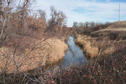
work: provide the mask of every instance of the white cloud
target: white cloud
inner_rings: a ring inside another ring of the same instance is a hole
[[[110,2],[110,0],[106,0],[106,2]]]
[[[35,3],[35,9],[40,9],[45,10],[48,16],[49,16],[50,10],[50,6],[54,6],[57,9],[62,11],[66,14],[67,18],[67,22],[68,26],[71,26],[74,21],[82,22],[89,21],[101,22],[112,21],[118,20],[118,3],[116,3],[110,2],[109,1],[111,0],[107,0],[107,1],[106,3],[101,2],[96,2],[96,0],[90,0],[90,3],[89,0],[37,0],[37,6]],[[121,3],[121,15],[124,17],[120,17],[123,19],[126,19],[124,16],[126,14],[126,3]],[[73,11],[75,9],[79,7],[84,8],[84,13],[81,13]],[[108,1],[109,2],[109,3],[107,3]],[[92,11],[89,11],[90,10]]]

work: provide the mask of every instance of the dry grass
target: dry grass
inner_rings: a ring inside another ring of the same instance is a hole
[[[73,68],[61,74],[61,77],[57,79],[59,81],[55,81],[58,83],[56,84],[125,84],[126,82],[126,66],[125,68],[126,62],[126,57],[125,53],[126,54],[124,49],[122,50],[120,50],[106,57],[99,60],[96,60],[91,64],[88,63],[87,65],[82,67],[83,68]]]
[[[97,26],[93,28],[86,29],[82,31],[77,31],[80,33],[86,35],[79,38],[79,41],[83,48],[86,54],[90,56],[95,57],[95,59],[89,61],[86,65],[82,65],[82,67],[76,68],[70,68],[65,70],[61,70],[60,67],[52,69],[46,71],[42,70],[47,67],[45,65],[51,64],[58,61],[62,60],[64,56],[64,52],[66,51],[67,47],[67,46],[64,41],[64,38],[71,34],[70,30],[73,30],[72,33],[73,33],[74,29],[67,29],[63,23],[65,18],[64,14],[61,12],[57,11],[53,9],[52,12],[52,16],[56,16],[56,18],[50,18],[49,22],[46,21],[46,18],[44,12],[40,15],[42,17],[36,16],[36,17],[28,15],[28,11],[27,8],[23,8],[27,10],[24,11],[20,10],[13,13],[11,10],[8,10],[9,14],[7,15],[11,16],[10,20],[8,17],[6,17],[7,21],[4,28],[4,26],[0,28],[1,33],[2,29],[7,29],[5,33],[6,34],[7,32],[7,37],[2,43],[0,47],[0,84],[125,84],[126,82],[126,51],[125,53],[126,45],[125,47],[126,42],[125,29],[126,27],[125,22],[116,23]],[[45,33],[44,32],[49,29],[50,31]],[[61,13],[62,17],[58,18]],[[0,22],[0,26],[2,25]],[[28,1],[30,0],[25,0]],[[28,6],[23,6],[26,7]],[[120,29],[115,29],[118,28]]]
[[[37,69],[38,71],[30,71],[22,73],[19,74],[14,77],[16,77],[15,80],[12,81],[8,80],[10,82],[5,84],[27,84],[25,83],[30,84],[125,84],[126,82],[126,66],[125,68],[126,62],[126,55],[125,48],[126,50],[125,42],[121,42],[117,44],[118,50],[113,53],[109,55],[105,56],[104,55],[99,58],[92,61],[89,61],[86,65],[82,65],[82,66],[77,68],[73,68],[71,67],[66,70],[61,70],[58,68],[56,68],[50,72],[49,71],[44,73],[39,71],[42,69]],[[8,75],[6,75],[6,78],[8,78]],[[25,76],[26,74],[27,72],[27,76]],[[13,77],[12,75],[11,77]]]
[[[88,59],[89,58],[93,58],[97,56],[98,56],[99,52],[99,49],[96,45],[96,39],[94,38],[89,37],[91,36],[83,35],[84,36],[80,35],[76,35],[76,44],[78,44],[82,45],[82,49],[85,53]]]
[[[88,35],[84,33],[83,35],[82,33],[80,37],[76,36],[76,37],[78,41],[80,46],[83,48],[87,46],[88,46],[89,50],[89,51],[96,52],[89,48],[93,46],[96,46],[99,50],[99,55],[93,59],[89,60],[87,64],[84,66],[83,64],[82,67],[76,68],[72,68],[68,69],[59,75],[55,78],[52,78],[50,84],[126,84],[126,66],[125,68],[126,62],[126,51],[125,53],[126,47],[126,40],[124,39],[118,39],[117,41],[117,38],[113,39],[107,38],[103,35],[101,39],[101,37],[100,35],[96,35],[95,37],[89,34],[90,35]],[[112,32],[107,32],[107,33],[111,34],[112,37],[115,35],[110,33]],[[117,35],[119,34],[123,34],[120,32],[118,32]],[[106,33],[104,32],[99,32],[103,34]],[[84,48],[85,52],[88,52],[85,50]],[[114,30],[113,33],[115,33]],[[109,37],[109,36],[110,35],[106,36]],[[120,38],[122,38],[121,36]],[[48,82],[47,84],[49,84]],[[90,46],[89,45],[90,43]]]
[[[37,77],[43,74],[43,70],[46,68],[49,68],[46,66],[50,66],[62,60],[65,54],[66,49],[67,51],[67,46],[65,42],[64,43],[65,38],[68,34],[66,36],[67,30],[67,28],[63,29],[59,34],[59,32],[53,35],[52,32],[45,32],[46,28],[47,30],[48,23],[47,23],[45,15],[35,16],[34,15],[32,16],[29,15],[29,10],[26,8],[25,12],[23,16],[21,12],[18,8],[16,12],[12,12],[9,14],[11,18],[7,20],[9,21],[8,22],[6,30],[6,39],[4,39],[0,45],[0,84],[25,84],[29,83],[31,84],[31,82],[43,83],[43,79],[40,80],[35,78],[37,75]],[[3,28],[1,26],[2,25],[0,21],[0,32],[0,34]],[[21,17],[22,15],[23,19],[19,17],[20,15]],[[59,26],[62,25],[61,23]]]
[[[62,59],[63,59],[65,51],[66,51],[67,47],[67,45],[62,41],[56,38],[49,38],[51,39],[43,40],[39,40],[34,42],[30,47],[31,48],[25,48],[24,51],[20,51],[20,48],[18,51],[18,47],[14,53],[14,48],[4,47],[0,48],[0,57],[1,55],[0,60],[1,60],[0,63],[0,71],[1,73],[2,69],[6,67],[7,69],[6,68],[6,73],[12,73],[16,71],[17,69],[18,68],[20,72],[24,71],[31,70],[38,67],[39,66],[44,66],[48,63],[50,63],[50,64],[58,61]],[[5,63],[7,62],[8,64]]]

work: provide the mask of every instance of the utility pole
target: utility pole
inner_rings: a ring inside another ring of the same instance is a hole
[[[120,1],[119,3],[119,24],[120,22]]]

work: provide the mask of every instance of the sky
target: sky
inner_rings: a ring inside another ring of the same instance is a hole
[[[63,11],[67,18],[67,20],[66,18],[67,24],[68,26],[72,26],[73,24],[73,22],[86,22],[86,21],[90,22],[94,21],[92,22],[103,22],[101,23],[107,22],[111,22],[118,21],[119,19],[118,14],[119,16],[119,11],[118,13],[119,7],[119,2],[121,6],[120,9],[120,14],[121,20],[126,20],[126,0],[36,0],[36,1],[33,7],[35,11],[40,9],[45,11],[47,15],[47,18],[49,18],[50,14],[50,8],[51,6],[55,7],[56,11],[57,10]]]

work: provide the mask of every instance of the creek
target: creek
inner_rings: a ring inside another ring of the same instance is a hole
[[[83,51],[75,44],[75,38],[73,36],[69,36],[67,40],[68,49],[61,64],[61,66],[65,68],[70,66],[75,67],[80,66],[78,65],[86,64],[87,60],[84,54],[83,55]]]

